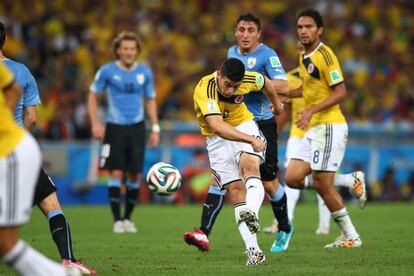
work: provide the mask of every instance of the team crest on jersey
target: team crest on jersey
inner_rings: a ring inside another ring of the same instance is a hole
[[[118,81],[121,81],[121,76],[120,76],[116,74],[112,76],[114,77],[113,78]]]
[[[248,68],[252,69],[255,65],[256,63],[256,58],[248,58],[247,63]]]
[[[239,103],[243,102],[244,96],[242,95],[240,95],[236,97],[234,101],[236,104],[241,104]]]
[[[313,64],[311,63],[310,63],[307,68],[308,73],[311,74],[314,70],[315,68]]]
[[[217,111],[218,109],[217,103],[215,101],[211,100],[209,100],[208,102],[207,100],[206,107],[208,111]]]
[[[137,74],[136,77],[137,82],[142,85],[144,83],[145,79],[145,78],[144,74]]]

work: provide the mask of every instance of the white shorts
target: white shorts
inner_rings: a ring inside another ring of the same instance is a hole
[[[335,172],[339,169],[344,156],[348,134],[348,128],[347,124],[321,124],[309,129],[305,134],[299,147],[292,154],[292,159],[298,159],[310,163],[311,169],[317,171],[328,171]]]
[[[242,142],[227,140],[215,135],[206,139],[207,148],[211,169],[216,182],[222,188],[226,185],[238,180],[241,180],[240,170],[239,166],[240,156],[243,152],[256,155],[264,162],[264,152],[255,152],[253,148],[250,144]],[[236,129],[247,134],[257,137],[261,137],[265,140],[264,136],[259,131],[258,127],[254,121],[248,121],[237,126]]]
[[[294,152],[296,152],[300,146],[301,142],[302,144],[302,139],[298,137],[290,136],[288,140],[287,141],[286,151],[285,162],[284,166],[287,168],[292,157],[298,155]]]
[[[41,161],[41,154],[37,143],[31,135],[27,133],[12,153],[0,159],[0,227],[5,227],[21,225],[25,223],[29,220],[33,201],[34,191],[40,169]]]

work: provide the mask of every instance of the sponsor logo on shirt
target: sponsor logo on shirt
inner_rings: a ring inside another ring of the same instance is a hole
[[[275,56],[272,56],[271,58],[270,56],[270,60],[272,68],[275,68],[281,66],[281,64],[279,58]]]
[[[121,81],[121,76],[116,74],[114,76],[113,74],[113,79],[119,81]]]
[[[256,76],[256,85],[259,86],[263,86],[264,82],[264,78],[263,75],[260,74]]]
[[[215,101],[211,100],[209,100],[208,102],[207,100],[206,107],[208,111],[217,111],[218,109],[217,103]]]
[[[331,70],[329,74],[332,82],[335,83],[341,80],[340,74],[339,74],[338,70],[333,70],[332,72]]]

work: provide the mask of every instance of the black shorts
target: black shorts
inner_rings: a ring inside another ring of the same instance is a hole
[[[260,167],[260,171],[262,180],[266,181],[270,181],[274,180],[277,176],[278,168],[278,143],[277,126],[274,118],[266,120],[258,121],[257,122],[259,129],[265,137],[267,141],[267,145],[265,157],[265,161]]]
[[[100,168],[111,170],[121,170],[126,172],[137,173],[143,172],[142,171],[145,149],[145,122],[141,122],[131,125],[120,125],[109,123],[106,126],[104,142],[103,143],[100,158]]]
[[[34,196],[33,205],[37,205],[38,204],[51,194],[57,191],[57,189],[55,185],[49,176],[45,171],[43,168],[41,168],[39,174],[35,189]]]

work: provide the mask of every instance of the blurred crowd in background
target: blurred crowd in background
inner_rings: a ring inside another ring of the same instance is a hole
[[[200,77],[213,71],[225,59],[228,47],[235,43],[234,33],[235,21],[241,13],[252,12],[262,19],[262,40],[277,51],[287,71],[297,66],[295,22],[296,14],[304,8],[311,7],[320,11],[324,16],[325,28],[323,39],[337,54],[346,77],[348,96],[343,105],[343,110],[349,121],[364,126],[379,124],[389,127],[412,128],[414,121],[414,89],[410,86],[414,83],[413,64],[414,26],[414,5],[413,1],[362,0],[340,1],[323,0],[317,1],[272,1],[228,0],[224,6],[220,0],[181,1],[177,0],[143,0],[139,1],[119,0],[73,0],[69,1],[59,0],[27,1],[21,0],[1,0],[0,5],[0,20],[7,25],[8,40],[4,49],[7,56],[25,63],[35,76],[41,92],[42,105],[38,108],[39,122],[36,135],[40,138],[51,139],[89,139],[89,126],[85,104],[89,86],[98,67],[112,59],[111,42],[117,33],[124,30],[134,30],[142,40],[144,47],[139,59],[152,66],[155,78],[160,119],[194,121],[192,94],[194,87]]]

